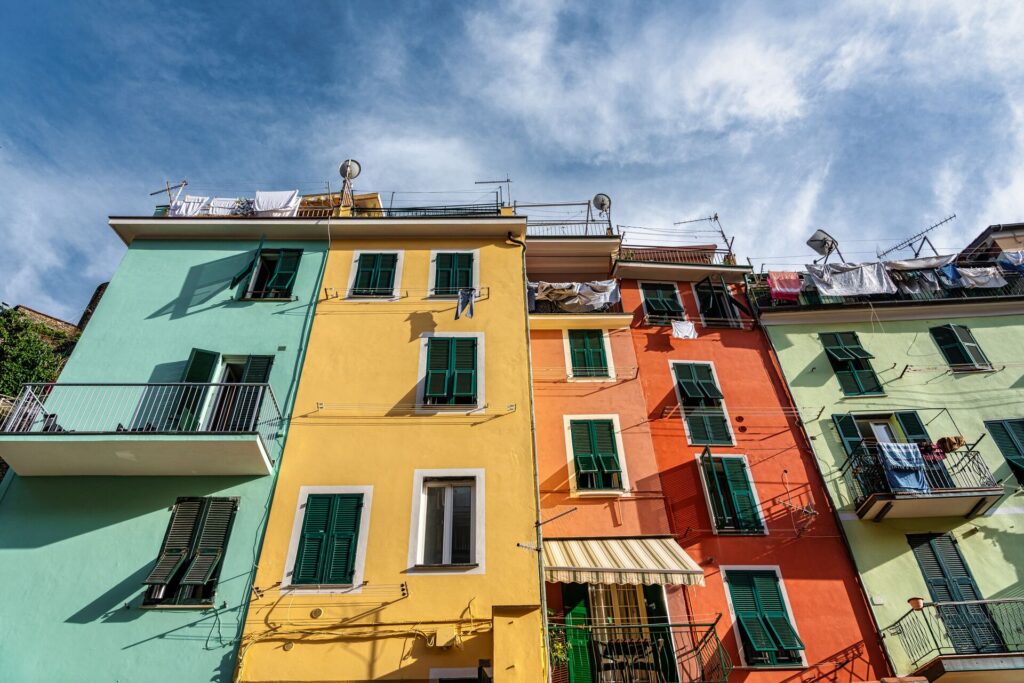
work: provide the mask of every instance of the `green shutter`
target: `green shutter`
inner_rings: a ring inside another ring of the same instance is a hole
[[[600,377],[608,375],[608,370],[604,347],[603,334],[600,330],[570,330],[568,334],[571,359],[574,377]]]
[[[855,332],[841,332],[837,333],[820,333],[819,337],[842,390],[845,395],[858,395],[882,393],[882,387],[869,362],[874,357],[865,350]]]
[[[790,620],[779,585],[779,577],[773,572],[769,571],[753,572],[753,582],[762,613],[777,643],[781,649],[790,650],[803,650],[804,646]]]
[[[901,411],[894,414],[897,421],[907,440],[914,443],[923,442],[931,442],[930,438],[923,422],[916,411]]]
[[[594,479],[599,472],[598,460],[593,441],[592,430],[588,421],[575,421],[570,421],[570,432],[574,461],[577,477],[577,488],[596,488]]]
[[[388,254],[380,254],[378,260],[378,266],[375,281],[373,285],[374,289],[377,294],[391,295],[395,285],[395,279],[398,255],[393,253]]]
[[[451,363],[453,379],[452,384],[452,393],[454,397],[475,399],[477,395],[477,338],[455,338],[453,342],[453,358]]]
[[[720,461],[716,460],[706,446],[699,460],[711,504],[713,520],[716,528],[720,530],[732,528],[734,524],[734,517],[727,502],[728,488],[719,476],[719,469]]]
[[[703,364],[692,365],[695,378],[700,387],[702,394],[708,398],[719,400],[723,398],[723,394],[718,387],[715,381],[711,366]]]
[[[302,250],[281,250],[276,261],[274,272],[268,281],[266,287],[266,291],[278,297],[287,297],[291,295],[292,290],[299,266],[302,254]]]
[[[851,456],[856,452],[863,440],[858,427],[854,418],[851,414],[833,414],[832,419],[836,428],[838,435],[846,453]]]
[[[428,339],[427,350],[427,364],[425,386],[425,398],[442,399],[448,397],[448,378],[450,370],[449,364],[451,356],[452,339],[448,338],[433,337]]]
[[[588,589],[586,584],[562,583],[561,587],[565,614],[566,641],[568,646],[569,683],[593,683],[590,647],[590,615],[588,607]]]
[[[703,415],[708,427],[708,431],[710,435],[710,443],[720,445],[732,445],[732,439],[725,416],[722,414],[720,409],[701,409],[704,410],[713,410],[712,414]]]
[[[748,646],[755,652],[777,652],[779,648],[775,642],[764,619],[758,604],[757,595],[757,590],[754,583],[754,575],[758,572],[742,571],[727,571],[725,579],[728,585],[734,611],[740,626],[741,633]]]
[[[1024,483],[1024,419],[1017,420],[987,421],[985,424],[994,441],[1020,482]]]
[[[705,445],[713,442],[710,426],[708,422],[703,415],[687,412],[685,418],[689,433],[689,440],[691,444],[698,445]],[[703,409],[696,408],[697,412]]]
[[[872,368],[870,366],[866,368],[855,370],[854,373],[859,383],[859,394],[865,394],[882,393],[882,388],[881,383]]]
[[[721,459],[725,478],[735,513],[737,528],[744,530],[762,530],[762,525],[748,470],[743,459],[739,457],[725,457]]]
[[[146,585],[164,585],[170,583],[179,569],[187,560],[191,550],[193,537],[202,509],[202,498],[188,498],[179,500],[174,506],[169,524],[155,565],[142,583]]]
[[[328,550],[324,565],[323,584],[349,584],[353,582],[358,535],[363,499],[362,494],[333,495],[332,523],[328,539]]]
[[[242,383],[265,383],[269,380],[270,370],[274,360],[274,356],[271,355],[267,356],[248,356],[245,363],[241,380]]]
[[[436,255],[435,266],[435,282],[434,295],[448,296],[457,293],[455,281],[455,269],[454,264],[455,258],[455,254],[449,253],[440,253]]]
[[[474,255],[471,253],[459,253],[455,255],[455,260],[454,264],[455,272],[455,286],[458,288],[469,288],[473,286],[474,279],[473,276],[473,261]]]
[[[980,346],[977,342],[969,328],[962,325],[952,325],[953,330],[969,358],[971,363],[976,367],[982,369],[990,369],[991,365]]]
[[[230,283],[230,287],[234,288],[247,276],[251,274],[254,268],[259,262],[265,242],[266,234],[262,235],[252,256],[247,263],[247,265],[233,277]]]
[[[598,466],[603,476],[604,487],[619,487],[621,471],[616,444],[614,424],[611,420],[596,420],[590,422],[590,428],[593,434],[593,440],[594,450],[597,457]]]
[[[865,350],[862,345],[856,332],[841,332],[836,334],[838,341],[849,354],[856,359],[867,360],[872,359],[875,357]]]
[[[173,422],[179,431],[192,431],[199,428],[199,413],[209,388],[205,386],[180,387],[180,394]],[[188,359],[182,379],[182,383],[204,385],[213,382],[215,373],[219,366],[220,355],[215,352],[193,348]]]
[[[358,257],[356,278],[354,279],[353,294],[358,295],[364,295],[371,294],[379,255],[375,254],[362,254]]]
[[[951,325],[945,325],[931,328],[930,332],[936,344],[939,348],[947,363],[955,370],[963,366],[971,364],[971,359],[966,350],[961,344]]]
[[[308,496],[292,578],[293,584],[344,584],[352,581],[362,503],[362,494],[314,494]]]
[[[671,320],[683,318],[683,310],[675,289],[671,284],[648,284],[641,285],[645,310],[648,316],[650,324],[669,324]]]
[[[181,581],[182,585],[204,585],[210,581],[222,561],[237,506],[236,500],[224,498],[208,499],[198,536],[198,540],[193,558]]]
[[[356,296],[391,296],[393,292],[397,260],[397,254],[361,254],[358,259],[356,275],[353,286],[352,294]]]
[[[331,495],[308,495],[306,503],[299,544],[293,569],[292,581],[296,584],[317,584],[322,574],[321,565],[327,545],[327,536],[330,524]]]
[[[189,383],[212,383],[215,372],[219,364],[220,353],[194,348],[191,351],[183,376],[182,382]]]
[[[683,399],[702,399],[704,395],[695,373],[694,364],[676,363],[673,367],[680,389]]]

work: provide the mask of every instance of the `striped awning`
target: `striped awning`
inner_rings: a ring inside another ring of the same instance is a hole
[[[602,584],[665,584],[704,585],[703,571],[671,537],[548,539],[543,541],[543,550],[546,580],[552,582]]]

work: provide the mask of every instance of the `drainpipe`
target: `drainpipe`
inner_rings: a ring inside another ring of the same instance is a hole
[[[545,657],[543,664],[546,672],[546,680],[551,683],[552,677],[548,639],[548,621],[543,559],[543,538],[539,484],[539,459],[534,409],[534,381],[533,377],[528,304],[528,282],[526,266],[526,243],[515,238],[511,231],[507,235],[507,240],[521,247],[524,294],[524,307],[523,312],[526,338],[528,375],[530,395],[530,418],[536,519],[535,526],[536,531],[535,538],[539,581],[543,650]]]
[[[882,633],[873,611],[867,599],[867,591],[862,581],[856,562],[855,557],[840,516],[838,506],[829,487],[824,483],[824,477],[818,469],[814,449],[799,412],[795,398],[792,393],[772,338],[768,334],[758,315],[758,322],[764,336],[768,342],[769,352],[776,370],[782,380],[782,386],[786,396],[792,406],[797,407],[796,413],[798,429],[808,453],[814,461],[814,471],[820,475],[823,488],[832,508],[832,515],[839,532],[840,537],[848,559],[854,570],[855,579],[860,588],[863,602],[875,631],[881,651],[891,674],[896,676],[896,669],[885,645]]]

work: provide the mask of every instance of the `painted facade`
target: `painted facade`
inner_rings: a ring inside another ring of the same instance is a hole
[[[932,680],[953,680],[952,670],[960,671],[956,680],[987,681],[1018,680],[1024,659],[1006,655],[1020,650],[1018,625],[1024,612],[1022,593],[1021,479],[1004,452],[1014,447],[998,425],[1014,420],[1024,435],[1023,376],[1020,361],[1023,289],[1018,275],[1007,274],[1009,287],[992,291],[975,290],[970,297],[956,292],[944,298],[879,297],[873,306],[837,301],[811,304],[805,299],[793,307],[773,306],[761,290],[761,316],[812,442],[815,458],[840,517],[889,656],[898,674],[922,673]],[[835,340],[829,333],[852,333],[843,338],[865,350],[870,357],[861,363],[879,380],[860,396],[844,391],[824,343]],[[900,490],[886,469],[885,443],[916,443],[925,450],[925,480]],[[939,344],[950,325],[968,330],[991,366],[952,365]],[[950,436],[952,448],[931,452],[929,444]],[[916,610],[907,605],[912,597],[929,604]],[[931,602],[960,602],[936,608]],[[992,602],[963,605],[978,598]],[[947,576],[927,574],[941,569]],[[949,581],[957,585],[947,595]]]
[[[243,681],[476,680],[481,668],[496,680],[533,682],[545,679],[537,530],[537,514],[522,247],[506,238],[523,236],[524,219],[494,216],[477,218],[359,219],[335,221],[321,298],[317,306],[287,446],[261,553],[236,675]],[[315,500],[361,505],[357,523],[337,517],[332,528],[334,549],[341,547],[339,528],[348,522],[347,559],[335,553],[317,565],[316,534],[310,532]],[[477,288],[473,315],[455,319],[456,299],[441,292],[440,261],[450,268],[453,254],[465,255],[461,285]],[[445,366],[450,343],[456,364]],[[475,366],[475,384],[466,374]]]
[[[13,466],[0,490],[0,577],[7,589],[0,605],[0,657],[5,681],[166,681],[170,671],[179,680],[229,681],[254,563],[281,449],[326,250],[326,241],[266,241],[265,253],[300,249],[288,300],[245,299],[253,277],[230,283],[253,259],[259,239],[165,239],[157,219],[141,219],[152,239],[129,239],[129,248],[55,387],[19,396],[17,424],[9,421],[0,448]],[[186,556],[163,591],[173,594],[186,571],[212,571],[212,582],[183,590],[195,598],[154,600],[145,582],[154,574],[165,534],[179,498],[226,499],[236,508],[222,552],[205,569]],[[190,395],[180,385],[194,348],[217,353],[205,382],[236,382],[229,373],[251,357],[273,357],[269,371],[239,405],[238,386],[202,384]],[[260,434],[243,420],[264,420],[263,408],[286,417]],[[186,426],[189,411],[200,413]]]
[[[679,543],[705,572],[705,586],[686,588],[687,607],[692,615],[721,615],[715,628],[734,666],[729,681],[870,680],[885,676],[887,668],[852,565],[767,341],[744,310],[741,280],[745,269],[724,261],[718,252],[696,249],[624,249],[614,271],[622,280],[623,307],[635,315],[631,328],[654,449],[673,531]],[[696,338],[676,338],[671,320],[689,321]],[[752,605],[754,588],[758,592],[762,615]],[[778,603],[770,615],[769,598]]]

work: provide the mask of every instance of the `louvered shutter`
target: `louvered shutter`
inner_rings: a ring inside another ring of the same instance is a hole
[[[930,332],[937,346],[938,346],[946,361],[954,370],[960,367],[971,364],[971,359],[959,341],[956,334],[953,330],[951,325],[945,325],[931,328]]]
[[[456,294],[455,273],[454,263],[455,259],[455,254],[449,253],[440,253],[436,255],[435,266],[435,285],[434,294],[445,296]]]
[[[568,646],[569,683],[592,683],[593,679],[591,658],[590,615],[588,604],[588,587],[584,584],[562,583],[561,587],[565,616],[566,642]]]
[[[759,607],[754,579],[755,572],[743,571],[727,571],[726,578],[734,611],[740,626],[740,630],[751,649],[756,652],[777,652],[779,648],[774,641]]]
[[[602,474],[606,476],[605,484],[611,486],[613,477],[617,482],[621,471],[617,450],[614,428],[614,423],[610,420],[591,421],[591,429],[593,433],[593,443],[598,462],[598,466]]]
[[[710,423],[701,412],[705,409],[698,407],[693,409],[688,408],[685,418],[689,434],[690,443],[696,445],[703,445],[713,443],[714,439],[710,427]]]
[[[581,331],[571,330],[569,333],[569,339],[570,357],[572,365],[573,374],[576,376],[589,376],[588,360],[588,356],[585,338]]]
[[[931,441],[924,424],[916,411],[901,411],[894,414],[895,417],[908,442],[914,443]]]
[[[176,411],[176,426],[179,431],[192,431],[199,428],[199,413],[209,389],[208,384],[212,382],[220,360],[220,353],[193,348],[190,353],[183,376],[182,382],[191,385],[179,388],[180,394]]]
[[[994,441],[1020,482],[1024,483],[1024,420],[1005,420],[1003,421],[989,421],[985,424]]]
[[[978,343],[968,327],[961,325],[953,325],[952,328],[957,338],[973,366],[983,369],[991,368],[989,361]]]
[[[762,526],[748,470],[742,458],[736,457],[724,457],[722,461],[725,479],[728,485],[736,516],[738,528],[745,530],[760,530]]]
[[[834,333],[820,333],[819,338],[828,356],[835,360],[840,362],[852,360],[853,356],[843,346],[839,340],[838,335]]]
[[[607,376],[607,362],[605,356],[602,331],[596,330],[569,330],[569,339],[570,355],[573,367],[573,374],[578,377],[592,377]]]
[[[573,452],[573,457],[576,470],[578,488],[594,488],[594,478],[599,472],[590,426],[587,421],[574,421],[570,421],[570,433]]]
[[[784,602],[779,584],[779,578],[774,572],[766,571],[752,572],[753,583],[764,619],[776,642],[784,650],[803,650],[804,646],[790,620],[789,614]]]
[[[454,255],[454,283],[456,288],[469,288],[473,286],[473,253],[459,253]]]
[[[457,338],[453,340],[454,347],[452,364],[453,372],[453,397],[476,399],[477,394],[477,338]]]
[[[240,384],[249,386],[241,386],[221,387],[222,391],[230,390],[234,399],[228,431],[252,431],[256,429],[260,407],[267,387],[255,386],[268,382],[274,356],[248,356],[243,369]]]
[[[374,293],[380,295],[391,295],[395,286],[395,280],[397,260],[397,254],[378,254],[378,266],[373,285]]]
[[[292,290],[300,263],[302,250],[281,250],[278,256],[274,271],[266,286],[267,292],[279,297],[286,297],[291,295]]]
[[[849,414],[833,414],[832,419],[836,428],[838,436],[848,456],[852,456],[859,448],[863,440],[855,420],[853,416]]]
[[[428,338],[427,347],[427,365],[425,385],[425,397],[435,399],[445,399],[448,395],[449,378],[452,340],[448,338],[435,338]]]
[[[368,295],[373,293],[372,288],[374,287],[375,273],[377,268],[379,256],[378,254],[361,254],[358,259],[356,276],[353,285],[353,294],[358,295]]]
[[[881,383],[872,368],[867,368],[854,371],[859,381],[859,386],[857,393],[865,394],[882,393],[882,388]]]
[[[705,408],[701,410],[709,411],[711,413],[704,416],[710,437],[709,443],[720,445],[732,445],[732,439],[726,418],[720,408]]]
[[[853,358],[863,360],[869,360],[875,357],[864,349],[859,339],[859,336],[854,332],[841,332],[836,335],[840,343],[843,347]]]
[[[703,364],[692,365],[695,378],[704,396],[711,399],[718,400],[722,399],[723,395],[716,383],[713,374],[711,366]]]
[[[175,504],[162,546],[155,565],[143,582],[146,585],[165,585],[171,582],[178,570],[187,560],[191,550],[193,538],[202,508],[202,499],[198,498],[181,499]]]
[[[322,584],[349,584],[353,581],[358,535],[363,499],[362,494],[345,494],[332,496],[331,526],[329,535]]]
[[[702,399],[704,395],[695,373],[695,364],[677,363],[673,365],[680,392],[684,399]]]
[[[322,567],[325,563],[331,511],[331,495],[317,494],[308,496],[301,531],[300,540],[293,569],[292,582],[296,584],[312,584],[321,583]]]
[[[642,287],[644,298],[644,304],[649,315],[654,316],[661,316],[668,312],[668,308],[662,297],[661,291],[657,286],[644,284]]]
[[[711,454],[706,446],[699,460],[711,503],[712,513],[716,528],[720,530],[730,529],[736,527],[736,521],[727,502],[728,488],[720,474],[722,464],[720,460],[716,460]]]
[[[262,235],[258,244],[251,258],[247,261],[247,265],[233,277],[230,283],[231,288],[236,287],[247,276],[251,274],[254,268],[259,261],[265,242],[266,235]]]
[[[206,508],[192,560],[181,581],[182,585],[204,585],[209,582],[222,561],[237,505],[234,500],[223,498],[214,498],[207,501]]]

